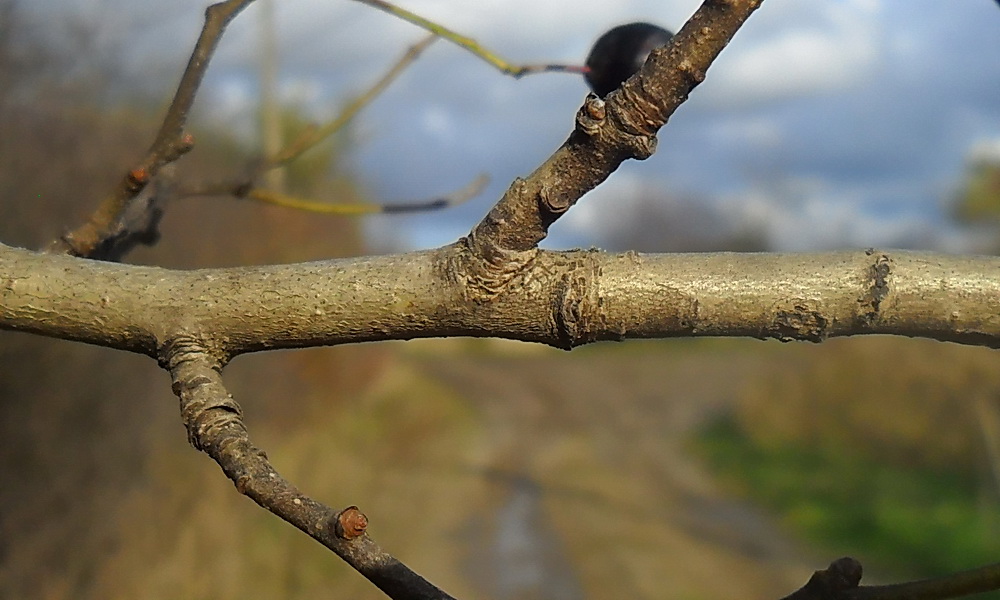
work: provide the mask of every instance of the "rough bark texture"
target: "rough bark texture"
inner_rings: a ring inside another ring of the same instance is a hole
[[[470,272],[467,247],[457,244],[426,252],[289,265],[185,271],[122,265],[50,256],[0,245],[0,327],[102,345],[156,356],[163,344],[180,336],[198,338],[222,362],[244,352],[418,337],[485,336],[510,338],[568,348],[595,341],[678,336],[739,336],[820,341],[829,337],[862,334],[895,334],[990,346],[1000,346],[1000,258],[952,256],[900,251],[861,251],[820,254],[610,254],[598,251],[535,251],[503,287],[494,288]]]

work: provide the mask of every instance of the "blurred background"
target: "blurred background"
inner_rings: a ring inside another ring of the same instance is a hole
[[[879,337],[811,345],[743,340],[679,340],[596,345],[565,353],[531,345],[487,340],[428,340],[245,356],[226,369],[227,383],[245,410],[251,434],[288,478],[330,506],[358,505],[370,516],[373,537],[403,561],[459,598],[777,598],[800,586],[812,571],[845,554],[862,559],[870,582],[927,576],[993,562],[1000,556],[1000,371],[995,351],[932,342]],[[991,0],[846,0],[818,2],[767,0],[660,135],[659,152],[644,163],[628,164],[554,226],[547,247],[591,246],[648,251],[807,250],[877,246],[991,254],[1000,248],[1000,9]],[[382,595],[332,555],[239,495],[213,462],[187,445],[167,375],[145,357],[0,331],[0,598],[378,598]],[[326,217],[224,198],[179,199],[168,207],[159,244],[129,254],[129,262],[188,268],[299,261],[428,247],[455,241],[479,220],[514,177],[526,175],[564,140],[586,88],[577,75],[553,74],[508,79],[455,46],[439,40],[347,129],[288,169],[283,184],[294,194],[335,203],[408,202],[450,193],[484,171],[493,178],[485,193],[456,209],[410,216]],[[79,222],[149,146],[201,24],[205,2],[137,3],[120,0],[0,0],[0,241],[35,249]],[[175,167],[182,182],[235,177],[260,153],[261,42],[274,35],[275,92],[285,133],[334,115],[424,34],[416,28],[356,2],[288,1],[271,8],[260,0],[233,23],[209,72],[190,127],[198,146]],[[475,39],[515,63],[582,62],[593,40],[612,25],[646,19],[677,30],[699,2],[424,2],[401,4]]]

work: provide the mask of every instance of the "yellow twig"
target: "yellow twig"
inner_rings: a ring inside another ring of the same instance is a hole
[[[549,64],[537,65],[515,65],[480,45],[476,40],[460,34],[432,21],[383,0],[356,0],[414,24],[450,41],[477,56],[505,74],[518,78],[528,74],[543,72],[562,72],[583,73],[586,68],[579,65]]]
[[[335,117],[324,125],[309,127],[302,131],[299,136],[276,155],[267,161],[265,169],[284,166],[340,129],[352,119],[368,104],[380,94],[432,43],[438,38],[437,34],[431,34],[413,46],[370,88],[352,101]]]
[[[472,183],[450,195],[419,202],[392,204],[339,204],[319,202],[292,196],[269,190],[255,188],[246,193],[245,197],[263,203],[315,213],[355,216],[378,213],[391,213],[414,212],[439,209],[460,204],[479,194],[488,182],[488,176],[480,175]]]

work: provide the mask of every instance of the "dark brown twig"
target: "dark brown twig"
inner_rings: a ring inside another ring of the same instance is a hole
[[[856,559],[846,557],[834,561],[827,569],[815,572],[806,585],[781,600],[943,600],[1000,589],[1000,563],[985,566],[980,568],[931,579],[889,585],[859,586],[862,576],[862,566]]]
[[[120,234],[119,220],[130,202],[138,196],[163,166],[178,159],[192,148],[194,139],[183,132],[190,110],[211,58],[229,22],[254,0],[227,0],[208,7],[203,28],[160,129],[145,158],[134,168],[129,171],[115,190],[102,201],[86,223],[51,243],[46,250],[51,253],[65,253],[77,256],[94,257],[97,250],[106,246],[106,240]]]
[[[974,569],[932,579],[888,585],[872,586],[863,586],[848,590],[843,595],[843,600],[939,600],[992,591],[1000,590],[1000,562]]]
[[[164,345],[159,360],[171,372],[173,392],[179,397],[182,416],[191,445],[212,457],[234,483],[238,491],[316,540],[334,552],[394,600],[453,600],[450,596],[426,580],[380,548],[366,533],[368,519],[356,506],[337,511],[307,496],[279,475],[268,460],[266,454],[251,442],[242,419],[242,409],[225,389],[220,372],[220,365],[195,339],[178,339]]]
[[[803,587],[783,598],[782,600],[834,600],[840,598],[845,591],[852,589],[856,589],[862,577],[863,571],[861,564],[856,559],[845,557],[833,561],[827,569],[815,572]]]

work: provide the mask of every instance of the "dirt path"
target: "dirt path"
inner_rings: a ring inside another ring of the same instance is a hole
[[[412,357],[419,369],[470,400],[483,421],[489,457],[483,469],[495,486],[496,503],[492,525],[481,529],[472,571],[479,588],[497,600],[626,596],[642,598],[776,598],[796,589],[824,559],[806,555],[766,515],[723,494],[685,446],[692,432],[708,419],[726,410],[740,387],[767,359],[745,347],[719,352],[692,345],[695,351],[615,349],[571,354],[542,352],[510,356]]]

